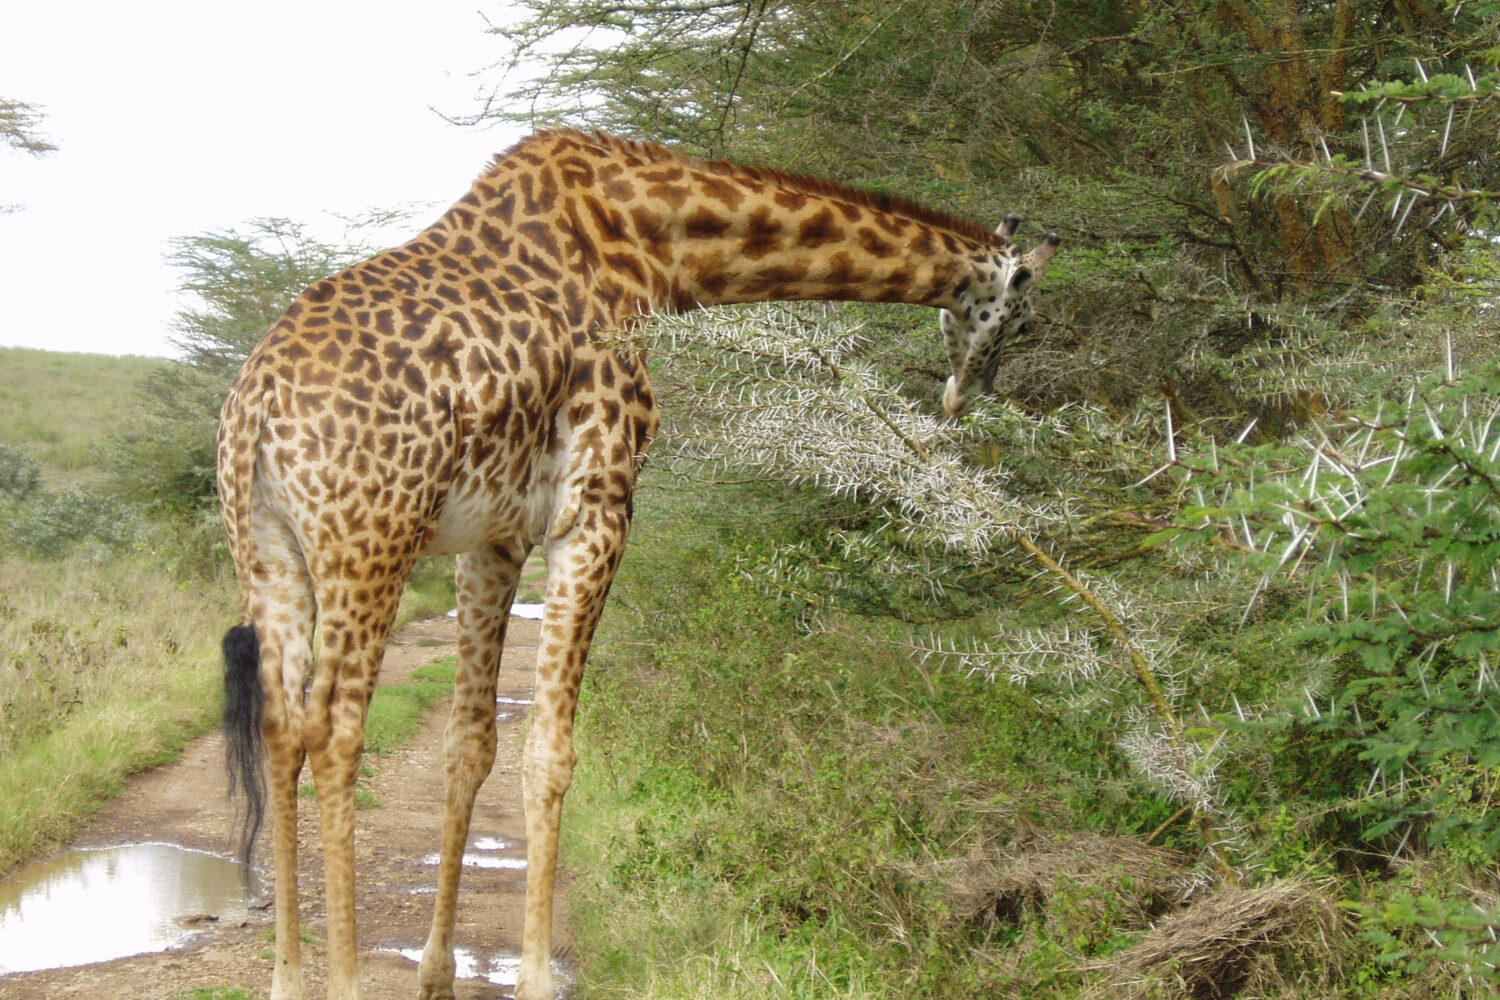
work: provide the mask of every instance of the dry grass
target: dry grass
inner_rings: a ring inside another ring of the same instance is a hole
[[[211,723],[217,713],[217,641],[234,613],[225,588],[199,583],[190,589],[166,576],[149,552],[95,560],[79,556],[48,562],[9,556],[0,561],[0,874],[27,856],[66,836],[78,818],[120,787],[125,774],[161,760]]]
[[[939,874],[947,883],[955,914],[967,922],[979,925],[1012,925],[1027,917],[1038,918],[1054,928],[1064,925],[1075,932],[1088,927],[1122,929],[1143,928],[1161,914],[1182,905],[1194,883],[1188,874],[1189,859],[1177,851],[1149,846],[1138,839],[1081,834],[1060,843],[1037,839],[1003,859],[970,858]]]
[[[1316,969],[1318,977],[1329,983],[1339,980],[1337,939],[1344,934],[1347,921],[1322,892],[1306,884],[1285,880],[1255,889],[1224,887],[1163,920],[1134,947],[1094,967],[1108,972],[1092,997],[1116,1000],[1220,1000],[1246,991],[1249,996],[1296,996],[1297,988],[1287,980],[1286,958],[1299,970]]]

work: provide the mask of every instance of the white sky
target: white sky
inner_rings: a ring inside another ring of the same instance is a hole
[[[256,216],[284,216],[312,223],[318,236],[335,240],[343,227],[328,214],[417,205],[425,209],[386,240],[393,244],[423,226],[464,193],[489,160],[525,133],[516,127],[481,129],[447,124],[434,109],[456,116],[476,112],[479,95],[498,83],[498,71],[479,72],[509,56],[502,40],[485,33],[486,22],[507,16],[497,0],[425,0],[420,5],[383,0],[274,0],[228,3],[200,0],[60,0],[12,4],[0,20],[0,96],[37,105],[46,116],[39,131],[60,148],[41,159],[0,148],[0,202],[20,209],[0,216],[0,345],[120,354],[171,355],[169,322],[178,309],[177,273],[162,262],[171,238],[242,225]]]

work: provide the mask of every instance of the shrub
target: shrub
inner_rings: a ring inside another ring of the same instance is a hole
[[[42,469],[40,464],[21,449],[0,443],[0,503],[22,501],[40,489],[42,484]]]

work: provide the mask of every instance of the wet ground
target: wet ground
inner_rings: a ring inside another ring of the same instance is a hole
[[[165,843],[145,843],[106,848],[71,850],[21,867],[0,888],[0,973],[24,972],[97,962],[187,945],[206,923],[249,918],[254,899],[260,895],[260,879],[238,861]]]
[[[224,799],[223,747],[216,735],[197,742],[177,763],[136,777],[126,795],[106,808],[82,833],[75,847],[91,849],[44,859],[25,881],[51,887],[28,898],[24,923],[0,922],[0,991],[7,1000],[151,998],[175,1000],[197,988],[241,987],[263,997],[270,983],[272,914],[262,885],[246,891],[237,865],[227,861],[234,835],[234,811]],[[379,805],[359,812],[356,846],[362,989],[367,1000],[415,996],[416,964],[427,933],[441,821],[441,739],[447,704],[431,711],[418,737],[406,748],[375,760],[377,774],[367,783]],[[519,788],[522,728],[529,699],[539,623],[513,620],[500,685],[500,746],[494,771],[479,795],[463,877],[458,926],[460,1000],[490,1000],[511,995],[519,945],[525,873],[524,831]],[[323,992],[322,870],[313,803],[304,799],[300,828],[303,922],[313,941],[303,946],[310,996]],[[381,683],[403,680],[416,668],[457,648],[451,619],[416,623],[391,645]],[[168,949],[104,961],[92,942],[119,941],[148,927]],[[0,886],[0,921],[22,907],[22,871]],[[31,940],[31,916],[55,904],[62,916]],[[184,877],[195,888],[171,888],[166,873],[196,866],[217,871]],[[254,862],[262,871],[269,870],[268,838],[263,837]],[[57,959],[43,957],[44,950],[76,965],[24,972]],[[104,904],[105,892],[124,892],[124,904]],[[23,958],[6,951],[12,938],[22,940]]]

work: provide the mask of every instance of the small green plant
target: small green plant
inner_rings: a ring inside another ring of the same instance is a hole
[[[412,679],[405,683],[380,687],[372,698],[366,722],[366,750],[378,754],[387,753],[408,743],[420,727],[423,713],[438,700],[451,691],[456,671],[456,658],[450,656],[441,658],[413,672]]]
[[[1380,964],[1407,975],[1421,974],[1434,962],[1447,962],[1459,968],[1474,988],[1494,987],[1500,962],[1500,907],[1486,909],[1470,900],[1404,892],[1395,892],[1378,902],[1358,904],[1350,907],[1359,915],[1363,929],[1362,936],[1377,948]]]

